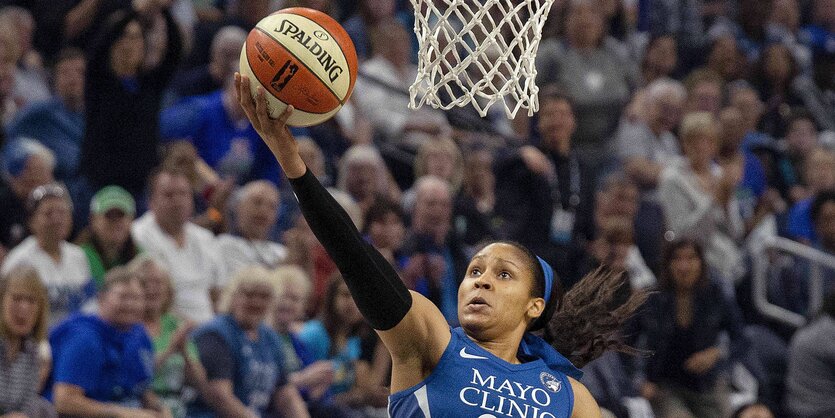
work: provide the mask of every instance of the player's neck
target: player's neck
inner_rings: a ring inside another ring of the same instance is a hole
[[[492,338],[488,340],[482,341],[475,337],[471,336],[470,337],[474,342],[497,357],[502,359],[512,364],[519,364],[520,362],[517,357],[517,355],[521,341],[521,336],[513,335],[502,336],[504,337]]]

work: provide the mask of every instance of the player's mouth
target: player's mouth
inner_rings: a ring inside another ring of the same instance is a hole
[[[485,299],[479,296],[477,296],[469,300],[466,306],[470,308],[476,309],[481,308],[485,308],[490,306],[486,301]]]

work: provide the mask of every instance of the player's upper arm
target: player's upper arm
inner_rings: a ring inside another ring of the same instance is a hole
[[[586,387],[581,383],[573,378],[569,377],[569,381],[571,385],[574,395],[574,407],[571,416],[573,418],[601,418],[602,416],[600,408],[596,401]]]
[[[413,360],[418,357],[425,367],[434,366],[439,361],[451,338],[450,328],[443,315],[432,302],[422,295],[414,291],[410,291],[412,298],[412,306],[402,320],[391,329],[377,332],[391,354],[395,362]]]

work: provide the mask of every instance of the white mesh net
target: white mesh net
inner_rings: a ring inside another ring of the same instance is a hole
[[[508,118],[514,118],[519,109],[528,109],[529,117],[538,110],[535,57],[542,35],[542,29],[554,0],[411,0],[415,10],[415,30],[420,46],[417,78],[410,89],[410,108],[415,109],[425,104],[446,110],[472,104],[483,118],[491,107],[498,102],[502,104]]]

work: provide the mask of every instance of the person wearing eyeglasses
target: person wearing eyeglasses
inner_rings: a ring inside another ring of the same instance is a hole
[[[0,245],[7,250],[12,248],[21,242],[28,234],[26,219],[26,201],[32,191],[37,187],[54,181],[53,173],[56,162],[54,153],[38,141],[30,138],[19,138],[10,140],[3,148],[2,157],[2,179],[0,179]]]
[[[0,274],[7,274],[14,268],[21,265],[29,265],[35,268],[48,290],[50,310],[50,326],[58,323],[70,314],[79,310],[94,294],[90,271],[86,256],[80,247],[66,241],[70,234],[72,226],[72,204],[68,192],[61,184],[51,183],[33,189],[27,202],[28,224],[33,234],[11,250],[0,268]]]
[[[92,278],[97,289],[102,288],[105,273],[115,267],[125,265],[137,256],[140,252],[139,247],[131,237],[131,225],[136,213],[136,206],[133,197],[124,189],[118,186],[112,185],[101,189],[93,197],[90,204],[90,226],[82,232],[76,241],[82,248],[89,262]]]

